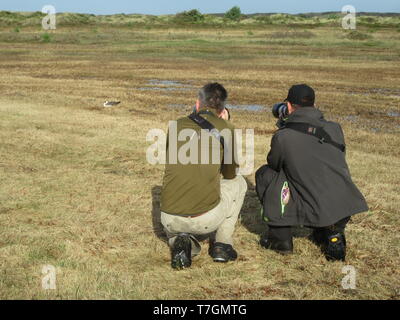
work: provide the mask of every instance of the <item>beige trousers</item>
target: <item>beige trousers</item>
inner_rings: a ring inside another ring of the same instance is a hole
[[[235,179],[229,180],[221,179],[221,199],[219,204],[214,208],[208,212],[198,217],[193,218],[176,216],[161,212],[161,222],[169,239],[169,245],[172,246],[176,238],[179,233],[187,233],[191,235],[192,245],[192,255],[196,255],[200,253],[200,245],[194,235],[205,235],[215,233],[215,241],[233,245],[233,240],[232,238],[237,220],[242,206],[247,189],[247,184],[244,178],[238,175]]]

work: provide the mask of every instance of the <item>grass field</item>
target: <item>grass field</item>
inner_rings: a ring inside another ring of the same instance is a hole
[[[65,26],[46,34],[39,27],[0,27],[0,299],[400,299],[400,293],[400,196],[399,192],[400,170],[400,29],[360,27],[356,33],[345,32],[338,26],[325,26],[303,29],[279,25],[212,28],[145,27],[141,28],[89,25],[81,27]],[[155,127],[166,130],[168,121],[188,114],[200,87],[210,81],[222,82],[230,92],[229,103],[233,105],[263,105],[263,112],[232,110],[233,122],[237,128],[255,128],[255,168],[264,164],[275,122],[268,107],[284,98],[290,85],[305,82],[316,89],[318,106],[328,118],[340,122],[344,129],[348,146],[347,158],[354,180],[366,197],[370,207],[369,212],[355,216],[348,228],[348,262],[328,263],[315,245],[303,237],[295,239],[295,255],[283,256],[263,250],[258,244],[259,235],[265,228],[259,217],[259,205],[254,189],[254,175],[248,176],[249,189],[235,235],[235,245],[240,255],[238,261],[224,265],[212,263],[204,242],[202,256],[195,258],[192,269],[177,272],[170,269],[170,256],[158,219],[163,166],[152,166],[146,162],[146,133]],[[42,290],[42,265],[54,265],[57,270],[57,290]],[[341,285],[344,265],[353,265],[357,271],[357,289],[345,291]],[[120,107],[106,109],[102,107],[105,100],[122,100]]]

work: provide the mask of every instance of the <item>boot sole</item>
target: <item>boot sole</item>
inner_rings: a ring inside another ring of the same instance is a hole
[[[219,252],[215,254],[211,249],[209,252],[209,253],[212,258],[214,262],[219,263],[226,263],[228,262],[237,260],[237,254],[236,252],[236,257],[232,257],[229,253],[225,252]]]
[[[186,255],[183,251],[176,255],[175,255],[173,259],[172,260],[171,265],[173,269],[183,269],[188,268],[191,266],[191,262],[187,257]]]
[[[226,262],[231,261],[224,258],[213,258],[213,261],[219,263],[228,263]]]
[[[183,269],[188,268],[190,267],[192,263],[191,258],[191,242],[189,238],[188,237],[178,236],[178,237],[175,241],[173,251],[178,253],[174,253],[171,260],[171,265],[173,269]]]

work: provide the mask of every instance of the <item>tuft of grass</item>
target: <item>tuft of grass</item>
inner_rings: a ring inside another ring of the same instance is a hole
[[[50,43],[52,41],[52,37],[49,33],[45,33],[41,35],[41,41],[44,43]]]
[[[347,31],[345,37],[350,40],[359,40],[361,41],[366,40],[370,40],[374,38],[371,35],[364,33],[361,32],[356,30],[352,30],[348,32]]]

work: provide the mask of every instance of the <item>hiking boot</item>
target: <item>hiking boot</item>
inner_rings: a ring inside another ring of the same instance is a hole
[[[323,247],[323,250],[327,260],[330,261],[345,261],[346,255],[346,239],[344,234],[342,233],[337,233],[329,236],[327,241],[327,245]]]
[[[210,245],[209,253],[212,258],[213,258],[214,262],[225,263],[236,260],[238,255],[237,254],[236,250],[229,244],[227,244],[216,242]]]
[[[271,238],[268,238],[268,236],[262,236],[260,240],[260,245],[266,249],[269,249],[274,251],[280,254],[286,255],[294,253],[293,252],[293,239],[287,240],[284,241]]]
[[[345,236],[343,232],[335,232],[327,228],[324,229],[315,229],[311,237],[311,239],[314,243],[320,247],[325,256],[328,261],[345,261],[346,255],[346,240]]]
[[[189,234],[179,234],[175,240],[173,245],[171,249],[171,265],[173,269],[179,269],[177,270],[188,268],[190,267],[192,262],[191,259],[191,242]]]

